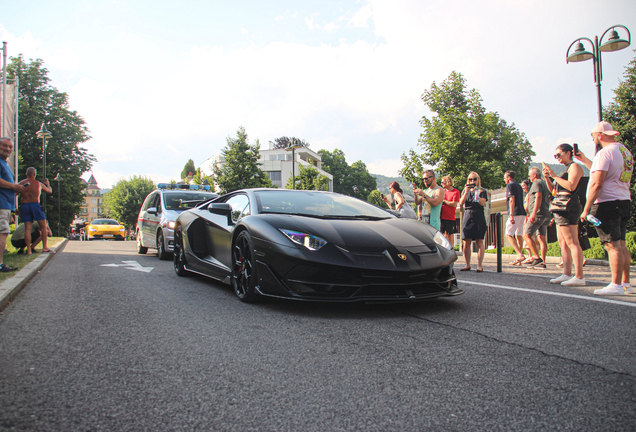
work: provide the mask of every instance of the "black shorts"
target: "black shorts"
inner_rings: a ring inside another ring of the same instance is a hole
[[[561,226],[578,225],[580,221],[580,216],[582,212],[582,207],[579,201],[578,197],[574,197],[575,201],[571,205],[570,211],[565,212],[555,212],[553,213],[556,225]]]
[[[602,202],[598,204],[594,204],[589,212],[601,221],[601,225],[596,227],[601,243],[605,243],[619,241],[626,241],[627,224],[630,217],[631,205],[631,200],[615,200],[617,201]]]
[[[441,227],[440,231],[444,234],[453,234],[458,232],[457,228],[456,219],[450,220],[441,219]]]
[[[25,241],[24,238],[14,240],[12,237],[11,242],[12,246],[17,249],[21,249],[26,247],[27,246]],[[32,244],[35,240],[39,239],[41,234],[39,230],[37,230],[31,233],[31,240]]]

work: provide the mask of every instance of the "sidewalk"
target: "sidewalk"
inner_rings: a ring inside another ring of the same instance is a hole
[[[46,264],[50,260],[55,256],[55,254],[45,253],[40,253],[39,256],[21,269],[12,277],[6,280],[0,284],[0,311],[2,311],[18,294],[27,284]],[[50,246],[57,253],[68,241],[67,239],[63,239],[62,241]]]
[[[526,269],[527,265],[515,266],[508,264],[517,258],[516,254],[502,254],[502,272],[507,273],[523,274],[555,278],[563,274],[562,269],[555,266],[562,261],[560,257],[546,257],[546,269]],[[611,271],[608,261],[596,259],[588,259],[583,271],[586,279],[590,282],[608,283],[611,282]],[[483,265],[485,271],[497,272],[497,254],[486,253],[484,259]],[[457,252],[458,256],[457,262],[455,263],[456,269],[464,266],[465,262],[463,256],[463,252]],[[471,258],[471,266],[473,272],[476,268],[476,252],[473,252]],[[630,274],[636,274],[636,267],[631,266],[630,270]]]

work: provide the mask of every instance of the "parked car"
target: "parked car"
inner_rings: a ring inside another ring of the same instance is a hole
[[[137,246],[137,253],[146,255],[148,248],[157,249],[157,256],[162,260],[170,259],[173,249],[174,224],[179,214],[185,210],[193,207],[201,202],[219,196],[211,191],[209,186],[171,184],[159,183],[157,188],[147,196],[139,212],[135,235]]]
[[[183,212],[176,220],[173,262],[176,275],[185,276],[192,271],[232,285],[238,298],[245,302],[253,301],[259,295],[305,300],[345,302],[358,301],[378,301],[385,302],[412,301],[462,294],[452,267],[458,256],[441,232],[417,220],[401,218],[369,203],[347,196],[329,192],[270,189],[249,189],[232,192]]]
[[[124,226],[114,219],[107,219],[104,218],[100,219],[95,219],[88,224],[85,229],[86,236],[89,241],[99,239],[112,239],[121,241],[125,241],[126,231]]]

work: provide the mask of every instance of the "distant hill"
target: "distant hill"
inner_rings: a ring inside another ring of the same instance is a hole
[[[385,195],[389,193],[389,185],[394,181],[398,182],[403,191],[409,195],[413,195],[413,188],[410,182],[409,184],[406,179],[402,177],[388,177],[383,175],[375,174],[370,174],[376,178],[377,186],[377,190],[378,190]]]

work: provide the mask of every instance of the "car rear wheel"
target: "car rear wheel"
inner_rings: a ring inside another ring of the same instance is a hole
[[[252,302],[256,299],[257,295],[256,288],[258,276],[253,257],[253,249],[251,237],[247,231],[243,231],[238,236],[233,248],[233,260],[232,285],[237,296],[240,300],[247,303]]]
[[[136,240],[137,248],[137,253],[140,254],[146,254],[148,249],[148,248],[143,246],[141,242],[141,236],[139,232],[138,232],[136,238],[137,236],[137,242]]]
[[[175,230],[174,237],[174,243],[173,262],[175,273],[179,276],[188,276],[190,273],[185,267],[186,262],[183,241],[183,234],[180,227]]]
[[[159,231],[157,235],[157,240],[156,238],[157,246],[157,255],[160,260],[166,260],[169,258],[169,254],[165,249],[164,236],[162,231]]]

